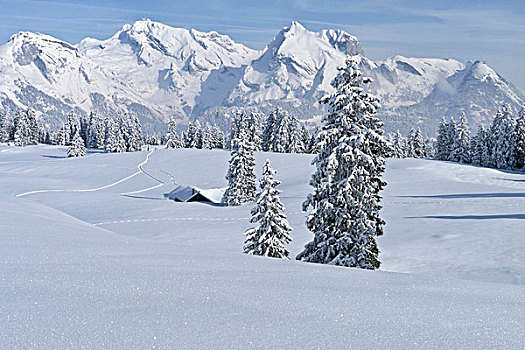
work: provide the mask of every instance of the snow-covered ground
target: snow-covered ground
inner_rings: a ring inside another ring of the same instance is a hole
[[[228,151],[168,150],[119,154],[90,153],[85,158],[65,159],[66,148],[43,146],[20,148],[0,146],[0,348],[157,348],[168,349],[197,348],[434,348],[525,349],[525,175],[429,160],[389,160],[386,178],[389,183],[384,193],[385,236],[379,240],[383,265],[381,271],[368,271],[248,256],[242,253],[243,233],[248,226],[250,206],[226,207],[195,203],[175,203],[162,197],[178,184],[196,185],[201,188],[224,187]],[[257,154],[258,174],[265,158],[270,157],[281,185],[294,240],[289,248],[294,256],[312,236],[305,226],[301,204],[309,190],[310,155]]]

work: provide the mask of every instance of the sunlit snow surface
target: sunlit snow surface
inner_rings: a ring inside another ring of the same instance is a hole
[[[124,348],[275,348],[469,348],[521,349],[525,348],[525,175],[427,160],[389,160],[386,178],[389,183],[384,195],[385,236],[379,240],[383,271],[367,271],[248,256],[242,253],[243,235],[252,205],[227,207],[195,203],[175,203],[162,197],[178,184],[209,188],[226,186],[227,151],[163,150],[122,154],[89,153],[85,158],[65,159],[66,148],[44,146],[17,148],[0,145],[0,348]],[[257,154],[258,174],[265,158],[270,158],[279,178],[294,240],[289,247],[294,257],[312,237],[305,227],[301,204],[307,193],[311,169],[310,155]]]

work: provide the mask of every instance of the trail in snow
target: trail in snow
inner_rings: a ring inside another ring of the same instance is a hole
[[[118,220],[101,222],[92,224],[95,226],[99,226],[115,224],[131,223],[144,222],[148,222],[171,221],[245,221],[250,219],[247,217],[225,218],[210,218],[202,217],[198,218],[188,217],[169,217],[167,218],[146,218],[138,219]]]
[[[94,223],[91,225],[98,226],[127,223],[148,222],[171,221],[246,221],[250,219],[250,217],[223,218],[203,217],[166,217],[164,218],[143,218],[137,219],[117,220]],[[304,214],[304,212],[290,212],[286,215],[299,215]]]
[[[149,191],[163,186],[165,183],[152,175],[144,170],[143,166],[146,165],[149,160],[149,156],[157,149],[155,147],[147,156],[146,161],[138,165],[138,168],[140,172],[149,177],[155,181],[159,183],[158,184],[147,188],[129,192],[121,193],[121,195],[129,195],[141,193]]]
[[[44,190],[40,190],[30,191],[22,193],[16,195],[16,197],[23,197],[29,195],[42,193],[63,192],[94,192],[102,190],[113,187],[134,177],[142,173],[158,181],[161,181],[156,179],[152,176],[143,171],[142,166],[148,162],[151,155],[156,149],[152,149],[147,155],[144,161],[137,165],[138,171],[128,176],[110,184],[103,186],[91,189],[60,189]]]

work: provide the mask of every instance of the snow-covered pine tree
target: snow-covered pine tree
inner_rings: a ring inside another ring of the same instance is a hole
[[[203,147],[203,129],[199,121],[197,121],[199,120],[195,121],[195,138],[194,136],[195,142],[195,148],[200,149],[204,148]]]
[[[425,142],[420,128],[412,128],[409,135],[408,142],[408,157],[420,158],[426,156],[425,146]]]
[[[201,140],[202,145],[202,149],[213,149],[214,147],[213,131],[212,128],[208,122],[202,130],[201,135],[202,142]]]
[[[2,128],[0,131],[1,136],[2,135],[4,142],[8,140],[10,140],[14,139],[14,120],[11,114],[7,112],[4,112],[4,117],[3,121]]]
[[[310,136],[310,140],[308,144],[308,153],[312,154],[316,154],[320,151],[318,146],[317,143],[317,135],[319,132],[319,128],[316,127],[313,132]]]
[[[120,124],[126,145],[126,151],[131,152],[141,151],[143,144],[143,138],[142,129],[140,121],[137,116],[133,113],[125,113],[121,115]]]
[[[86,152],[86,149],[83,138],[80,135],[80,131],[81,130],[77,129],[74,134],[72,143],[68,150],[67,155],[69,157],[80,157],[85,156]]]
[[[437,140],[434,138],[426,138],[425,141],[425,153],[426,157],[435,157],[436,153],[436,146]]]
[[[222,149],[226,148],[225,147],[225,139],[224,134],[222,131],[218,126],[214,125],[213,127],[212,125],[212,132],[213,148]]]
[[[310,153],[309,146],[310,148],[311,135],[308,129],[304,123],[302,123],[301,126],[300,134],[301,140],[303,147],[303,152],[301,153]]]
[[[440,124],[438,131],[436,147],[436,155],[438,160],[447,161],[450,157],[452,145],[453,140],[450,137],[450,125],[444,117]]]
[[[291,127],[290,125],[292,121],[290,116],[285,110],[281,113],[276,121],[274,132],[274,141],[271,149],[273,152],[284,153],[288,153],[288,147],[291,142],[291,137],[290,133]]]
[[[484,151],[485,137],[485,131],[482,125],[480,125],[477,132],[471,139],[470,147],[471,163],[475,165],[481,166],[483,163]]]
[[[511,169],[515,168],[516,154],[516,133],[515,135],[516,124],[511,111],[510,106],[504,104],[500,110],[497,124],[492,135],[494,141],[493,145],[494,145],[493,151],[495,167],[501,169]]]
[[[262,141],[262,150],[266,152],[272,151],[275,136],[274,135],[274,131],[276,126],[276,122],[281,112],[277,109],[269,114],[265,121],[263,130]]]
[[[87,146],[88,139],[89,135],[89,116],[87,119],[83,114],[79,119],[79,132],[84,141],[86,146]]]
[[[448,161],[454,161],[452,157],[452,153],[454,141],[457,137],[457,129],[458,125],[453,117],[451,117],[449,122],[448,125],[448,138],[449,146]]]
[[[184,137],[184,147],[187,148],[197,148],[198,142],[199,142],[198,137],[199,132],[195,124],[191,122],[189,122],[187,127],[186,130],[183,135]]]
[[[254,200],[256,193],[256,176],[254,171],[255,161],[253,157],[254,150],[250,140],[241,128],[241,132],[238,137],[232,140],[231,153],[231,158],[229,162],[229,167],[226,179],[228,182],[228,187],[225,192],[222,201],[226,206],[236,206]]]
[[[39,138],[40,130],[39,126],[37,122],[34,110],[30,109],[26,109],[25,114],[26,121],[28,128],[28,145],[37,145],[38,143]]]
[[[66,127],[67,126],[63,125],[62,126],[59,130],[57,136],[57,145],[61,145],[63,146],[67,145],[67,140]]]
[[[177,127],[176,122],[174,118],[171,118],[167,124],[167,127],[168,131],[166,137],[167,141],[166,142],[166,148],[170,148],[173,149],[178,148],[182,148],[183,144],[177,133]],[[160,140],[155,140],[155,144],[160,144]]]
[[[30,140],[29,138],[30,132],[27,118],[26,117],[26,113],[21,110],[17,110],[14,120],[14,141],[16,146],[24,147],[30,144]]]
[[[231,120],[229,140],[229,148],[232,149],[234,140],[235,140],[241,137],[242,134],[246,138],[249,143],[253,145],[251,141],[253,138],[251,134],[253,130],[249,124],[249,118],[245,111],[241,109],[236,109],[233,113]]]
[[[470,163],[471,159],[470,150],[470,132],[467,119],[465,113],[462,113],[459,124],[456,125],[455,132],[455,137],[452,143],[450,158],[451,161],[462,163]]]
[[[376,111],[380,106],[378,99],[365,91],[363,85],[369,83],[371,78],[362,78],[358,62],[352,58],[331,83],[337,92],[323,98],[320,102],[328,105],[328,113],[322,118],[322,128],[316,136],[319,153],[313,160],[316,168],[309,184],[315,189],[303,204],[304,209],[312,208],[306,223],[308,229],[314,233],[314,238],[296,258],[308,262],[374,269],[379,268],[378,249],[375,237],[383,234],[384,222],[379,215],[381,197],[379,193],[386,184],[381,178],[385,168],[385,159],[389,147],[383,136],[382,124],[375,115]]]
[[[516,158],[515,165],[517,169],[525,169],[525,106],[523,106],[518,115],[516,122],[515,136],[516,148]]]
[[[38,143],[44,144],[46,143],[45,140],[46,140],[47,128],[41,125],[39,125],[38,128]]]
[[[1,110],[0,111],[0,142],[5,142],[7,141],[9,137],[8,124],[8,117],[7,113]]]
[[[43,143],[49,145],[54,145],[51,131],[47,130],[46,130],[45,134],[44,141]]]
[[[72,144],[73,138],[77,130],[79,130],[80,132],[79,118],[74,115],[73,113],[69,113],[66,117],[66,121],[64,125],[63,136],[62,134],[63,140],[63,145],[69,146]]]
[[[305,146],[303,142],[303,135],[297,119],[295,116],[290,116],[288,127],[289,142],[288,146],[286,150],[287,153],[305,153]]]
[[[272,178],[276,172],[271,168],[269,160],[266,160],[260,182],[260,191],[257,195],[256,200],[256,205],[251,212],[252,216],[251,223],[257,223],[257,226],[246,231],[245,236],[244,252],[250,254],[284,259],[289,257],[289,252],[285,246],[292,241],[290,234],[292,230],[284,213],[284,207],[280,199],[281,191],[276,188],[281,182]]]
[[[397,132],[393,135],[391,145],[392,157],[399,158],[405,158],[407,155],[407,147],[406,140],[401,134],[398,129]]]
[[[261,123],[262,116],[259,112],[255,111],[251,111],[248,116],[247,121],[248,134],[255,151],[257,152],[262,150],[262,121]]]
[[[99,115],[93,112],[91,112],[88,119],[88,123],[86,132],[87,136],[86,144],[88,148],[97,148],[99,149],[104,148],[104,144],[106,127],[107,120]]]
[[[119,153],[126,152],[126,143],[120,127],[119,122],[111,119],[109,119],[107,125],[105,139],[105,153]]]

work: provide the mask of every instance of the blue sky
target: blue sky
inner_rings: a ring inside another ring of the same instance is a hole
[[[0,42],[6,42],[11,35],[21,30],[39,31],[75,43],[87,36],[103,39],[110,36],[120,29],[122,25],[143,18],[150,18],[170,25],[203,30],[215,30],[229,35],[235,40],[254,48],[261,48],[273,38],[278,31],[292,20],[298,20],[309,29],[338,28],[357,36],[363,45],[366,55],[373,59],[383,59],[397,54],[422,57],[450,57],[465,61],[469,59],[482,59],[525,92],[525,0],[496,1],[479,0],[399,1],[290,0],[286,1],[270,0],[253,2],[245,1],[194,0],[188,1],[162,0],[85,0],[0,0]]]

